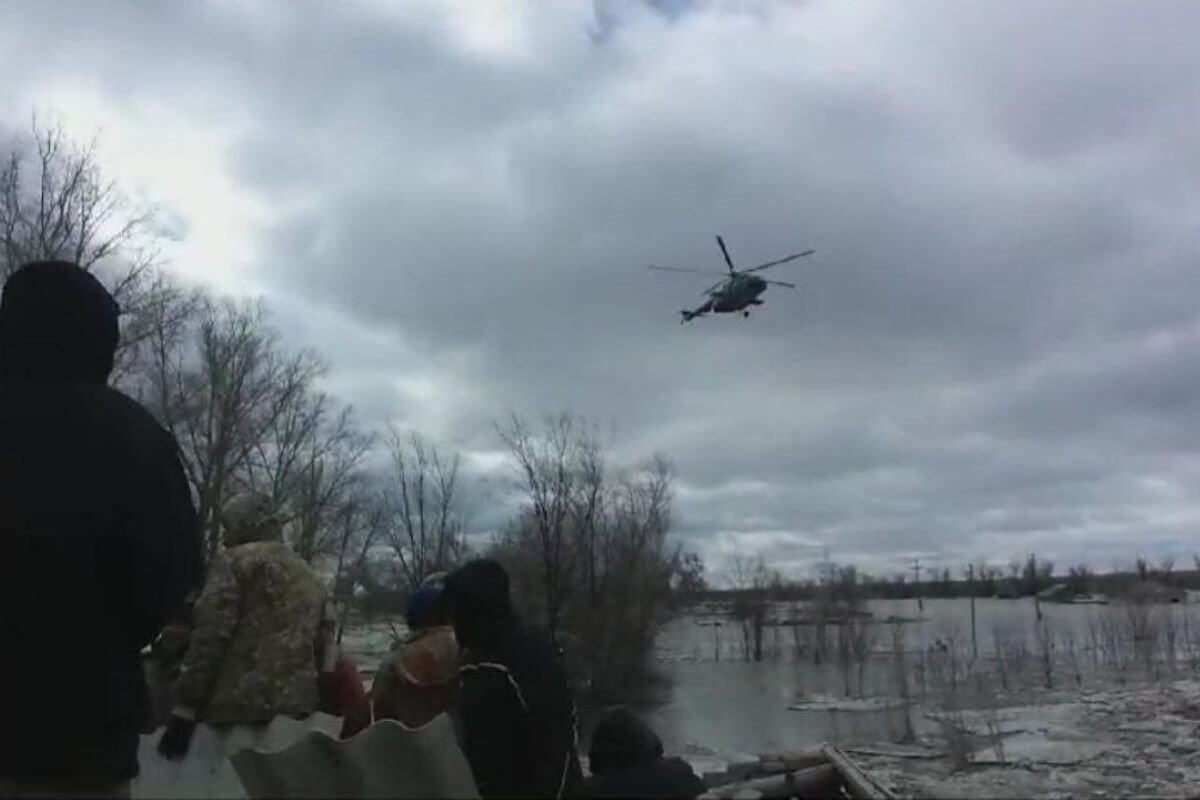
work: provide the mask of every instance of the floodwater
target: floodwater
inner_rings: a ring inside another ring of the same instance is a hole
[[[725,762],[743,755],[809,749],[827,741],[843,744],[870,744],[901,740],[910,723],[917,731],[924,729],[920,715],[903,706],[863,710],[788,710],[789,705],[814,696],[834,701],[845,693],[842,674],[834,664],[813,665],[811,658],[798,656],[791,627],[766,628],[762,663],[746,662],[741,628],[735,620],[724,619],[719,627],[712,624],[718,618],[687,616],[676,620],[661,634],[658,657],[673,682],[669,702],[647,714],[668,749],[698,761]],[[893,658],[893,643],[898,641],[911,662],[940,646],[956,649],[966,660],[972,652],[970,601],[966,599],[926,599],[919,610],[915,600],[867,602],[874,619],[919,618],[916,622],[875,625],[873,655],[863,672],[863,696],[896,699],[898,683]],[[1040,645],[1037,610],[1032,597],[1014,600],[978,599],[975,603],[976,646],[980,660],[994,658],[998,642],[1021,642],[1035,658]],[[1041,603],[1042,636],[1052,636],[1057,661],[1072,647],[1084,673],[1089,662],[1088,646],[1108,620],[1119,621],[1125,607]],[[1180,648],[1184,647],[1184,627],[1190,625],[1188,641],[1194,649],[1200,636],[1200,604],[1155,607],[1155,614],[1175,616]],[[859,695],[858,674],[851,674],[852,694]]]
[[[818,705],[817,710],[788,710],[797,701],[832,700],[845,696],[844,676],[834,663],[813,664],[811,656],[799,656],[791,627],[767,627],[763,662],[746,661],[741,629],[735,619],[689,614],[675,620],[663,631],[658,644],[658,661],[672,682],[665,703],[644,713],[670,752],[683,755],[699,766],[718,766],[747,755],[808,749],[827,741],[845,745],[898,741],[910,725],[921,731],[919,715],[902,706],[879,709],[838,710]],[[972,651],[970,601],[965,599],[926,599],[919,610],[916,601],[868,601],[867,608],[873,615],[873,654],[864,667],[861,696],[896,699],[897,683],[893,645],[897,643],[913,664],[925,653],[948,647],[968,658]],[[993,659],[1000,642],[1019,642],[1036,658],[1041,637],[1052,636],[1057,660],[1069,651],[1079,665],[1091,661],[1099,671],[1100,659],[1092,654],[1100,627],[1124,614],[1123,606],[1041,604],[1043,624],[1039,627],[1032,598],[1015,600],[977,599],[975,606],[975,647],[981,660]],[[390,639],[387,627],[377,626],[371,630],[349,631],[345,646],[364,668],[377,666]],[[1155,613],[1177,619],[1179,646],[1190,645],[1194,658],[1200,658],[1200,603],[1183,606],[1155,606]],[[853,696],[860,696],[857,671],[851,677]],[[891,623],[883,621],[893,617],[919,620]],[[788,609],[781,609],[780,618],[789,616]]]

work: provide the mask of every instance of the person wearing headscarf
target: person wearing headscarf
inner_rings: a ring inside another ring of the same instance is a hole
[[[0,607],[0,706],[5,710],[0,733],[0,794],[68,796],[128,796],[130,780],[138,773],[138,735],[151,711],[140,654],[201,579],[204,560],[195,509],[175,439],[138,403],[108,385],[119,340],[119,305],[98,279],[78,266],[64,261],[38,261],[20,267],[8,279],[0,296]]]
[[[193,796],[209,796],[237,783],[227,756],[243,748],[274,749],[289,743],[307,727],[331,728],[337,717],[320,714],[319,642],[326,615],[327,590],[314,572],[283,540],[283,525],[269,497],[252,492],[232,500],[222,516],[225,549],[211,562],[204,587],[193,609],[194,624],[176,688],[174,708],[157,745],[157,753],[169,762],[185,760],[193,746],[193,737],[203,731],[196,756],[181,769],[159,769],[154,778],[134,785],[147,796],[179,790]]]
[[[507,572],[493,559],[478,559],[468,562],[447,576],[445,583],[455,634],[465,654],[460,672],[460,720],[463,748],[482,797],[530,797],[559,798],[571,795],[582,778],[576,749],[577,729],[576,711],[565,668],[553,639],[546,633],[529,629],[520,622],[511,602]]]
[[[590,777],[584,780],[577,795],[584,798],[695,798],[706,791],[706,786],[688,763],[679,757],[665,758],[661,741],[654,731],[628,709],[619,707],[607,710],[596,723],[588,755]]]
[[[452,712],[457,692],[459,659],[459,647],[451,624],[444,588],[445,573],[435,573],[426,578],[408,600],[405,620],[409,633],[396,650],[387,657],[377,672],[371,691],[375,719],[393,719],[410,728],[423,727],[442,712]]]

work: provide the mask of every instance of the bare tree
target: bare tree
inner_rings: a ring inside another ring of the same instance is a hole
[[[114,370],[112,382],[157,410],[168,409],[172,400],[163,379],[170,373],[177,373],[182,366],[181,360],[190,348],[195,325],[207,301],[202,289],[186,288],[166,273],[154,269],[145,273],[139,284],[137,313],[127,317],[122,333],[122,344]],[[171,370],[163,370],[164,365],[169,365]]]
[[[126,367],[125,350],[135,346],[149,331],[139,320],[153,284],[159,234],[153,229],[153,211],[134,207],[115,181],[104,177],[100,168],[95,137],[83,146],[70,141],[60,124],[43,126],[34,115],[29,132],[14,141],[0,164],[0,272],[5,279],[27,261],[65,259],[101,275],[122,307],[124,328],[117,367]]]
[[[448,568],[461,558],[464,548],[464,522],[457,496],[460,456],[456,453],[446,460],[436,447],[416,433],[405,435],[393,428],[388,443],[392,471],[389,477],[389,520],[386,537],[395,554],[407,587],[414,588],[430,572]]]
[[[359,475],[359,469],[374,440],[355,427],[351,408],[346,407],[334,412],[332,400],[323,392],[302,392],[291,397],[273,417],[267,431],[254,444],[247,460],[247,470],[250,482],[273,498],[289,522],[295,551],[307,561],[336,547],[337,537],[330,519],[336,508],[346,501]]]
[[[1170,586],[1173,582],[1173,573],[1175,562],[1173,557],[1168,556],[1163,558],[1160,564],[1159,574],[1163,583]]]
[[[1135,570],[1139,580],[1144,581],[1148,580],[1151,572],[1151,568],[1148,560],[1143,556],[1138,556],[1135,561]]]
[[[687,552],[681,552],[679,569],[674,586],[675,591],[684,604],[692,601],[709,588],[705,576],[705,565],[699,554],[693,551]]]
[[[360,575],[370,551],[381,539],[386,529],[388,512],[385,496],[365,481],[358,481],[352,491],[342,499],[332,513],[334,529],[336,533],[336,563],[333,582],[333,597],[338,606],[339,612],[337,643],[341,643],[354,595],[355,577]]]
[[[763,661],[763,638],[770,604],[769,589],[774,577],[768,568],[762,554],[752,559],[738,552],[731,561],[731,587],[734,591],[732,614],[741,624],[743,643],[744,660]]]
[[[519,474],[518,485],[525,494],[527,503],[525,513],[537,539],[542,570],[542,584],[547,625],[553,637],[557,635],[560,615],[575,575],[579,550],[570,541],[582,513],[594,520],[598,488],[603,477],[602,467],[594,458],[597,448],[595,438],[580,421],[566,413],[546,419],[540,431],[534,433],[521,418],[513,415],[506,427],[496,426],[501,439],[516,460]],[[588,533],[588,546],[584,548],[589,594],[597,594],[594,535]]]
[[[978,649],[976,596],[977,592],[976,583],[976,578],[978,574],[976,565],[969,563],[966,567],[965,571],[968,583],[971,639],[972,649],[972,661],[978,659]]]
[[[507,566],[518,607],[545,620],[566,651],[568,667],[581,692],[593,702],[630,702],[632,693],[649,689],[657,683],[652,657],[658,633],[673,612],[676,589],[685,569],[700,574],[698,558],[687,559],[681,549],[670,541],[672,466],[658,455],[630,469],[612,468],[589,426],[580,420],[560,415],[535,432],[517,418],[501,433],[518,463],[518,488],[526,501],[490,552]]]
[[[605,490],[606,468],[604,455],[598,441],[594,437],[584,436],[577,443],[578,489],[570,499],[570,513],[575,531],[579,537],[583,574],[590,604],[598,603],[601,584],[602,566],[600,562],[603,545],[601,538],[604,532],[601,524],[605,511],[606,494]]]
[[[164,273],[159,272],[154,275],[144,299],[143,312],[138,316],[139,335],[127,352],[127,363],[133,367],[118,375],[114,382],[147,405],[164,421],[185,413],[180,403],[185,399],[178,396],[176,380],[184,371],[184,358],[189,353],[196,324],[207,301],[203,291],[186,289]]]
[[[232,493],[253,483],[250,460],[280,420],[295,404],[304,402],[323,366],[311,353],[286,354],[280,346],[275,332],[267,324],[262,305],[246,305],[202,298],[183,325],[168,325],[151,333],[150,359],[141,368],[145,396],[151,407],[180,443],[185,468],[197,497],[199,517],[205,532],[209,557],[219,546],[219,513]],[[174,301],[155,305],[155,321],[174,322]]]
[[[652,670],[650,660],[659,631],[671,614],[672,582],[682,568],[683,556],[679,547],[669,542],[672,472],[669,462],[656,456],[639,468],[620,472],[608,484],[603,516],[594,520],[599,533],[572,541],[599,541],[595,599],[581,594],[570,596],[563,615],[568,630],[576,633],[588,662],[588,680],[594,695],[608,702],[628,698],[628,692],[645,683]]]

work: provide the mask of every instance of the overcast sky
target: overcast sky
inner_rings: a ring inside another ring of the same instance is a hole
[[[494,464],[496,415],[573,410],[605,425],[622,459],[663,452],[677,464],[677,532],[715,567],[739,548],[799,574],[828,547],[833,558],[892,574],[914,558],[955,567],[980,558],[1002,563],[1033,550],[1059,563],[1128,564],[1138,551],[1188,564],[1200,545],[1200,207],[1198,3],[991,1],[413,0],[141,2],[6,2],[0,32],[0,124],[22,128],[34,107],[57,113],[78,136],[102,126],[101,151],[109,170],[138,196],[160,203],[173,234],[172,269],[227,292],[265,294],[289,342],[319,348],[335,366],[330,385],[369,421],[395,420]],[[678,309],[698,304],[705,277],[645,271],[646,263],[719,270],[714,234],[721,233],[743,266],[811,247],[817,255],[774,270],[801,289],[771,288],[749,320],[727,314],[680,327]]]

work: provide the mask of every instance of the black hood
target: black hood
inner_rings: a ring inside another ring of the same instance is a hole
[[[594,775],[624,769],[655,761],[663,756],[663,745],[654,731],[634,714],[623,706],[607,710],[597,722],[593,732],[589,755],[589,768]]]
[[[496,560],[486,558],[471,560],[446,576],[443,590],[450,608],[457,639],[467,649],[485,647],[498,641],[511,631],[517,622],[510,595],[508,574]]]
[[[106,383],[111,372],[119,336],[119,307],[114,298],[95,276],[74,264],[62,261],[42,261],[26,264],[9,277],[0,296],[0,378]]]

